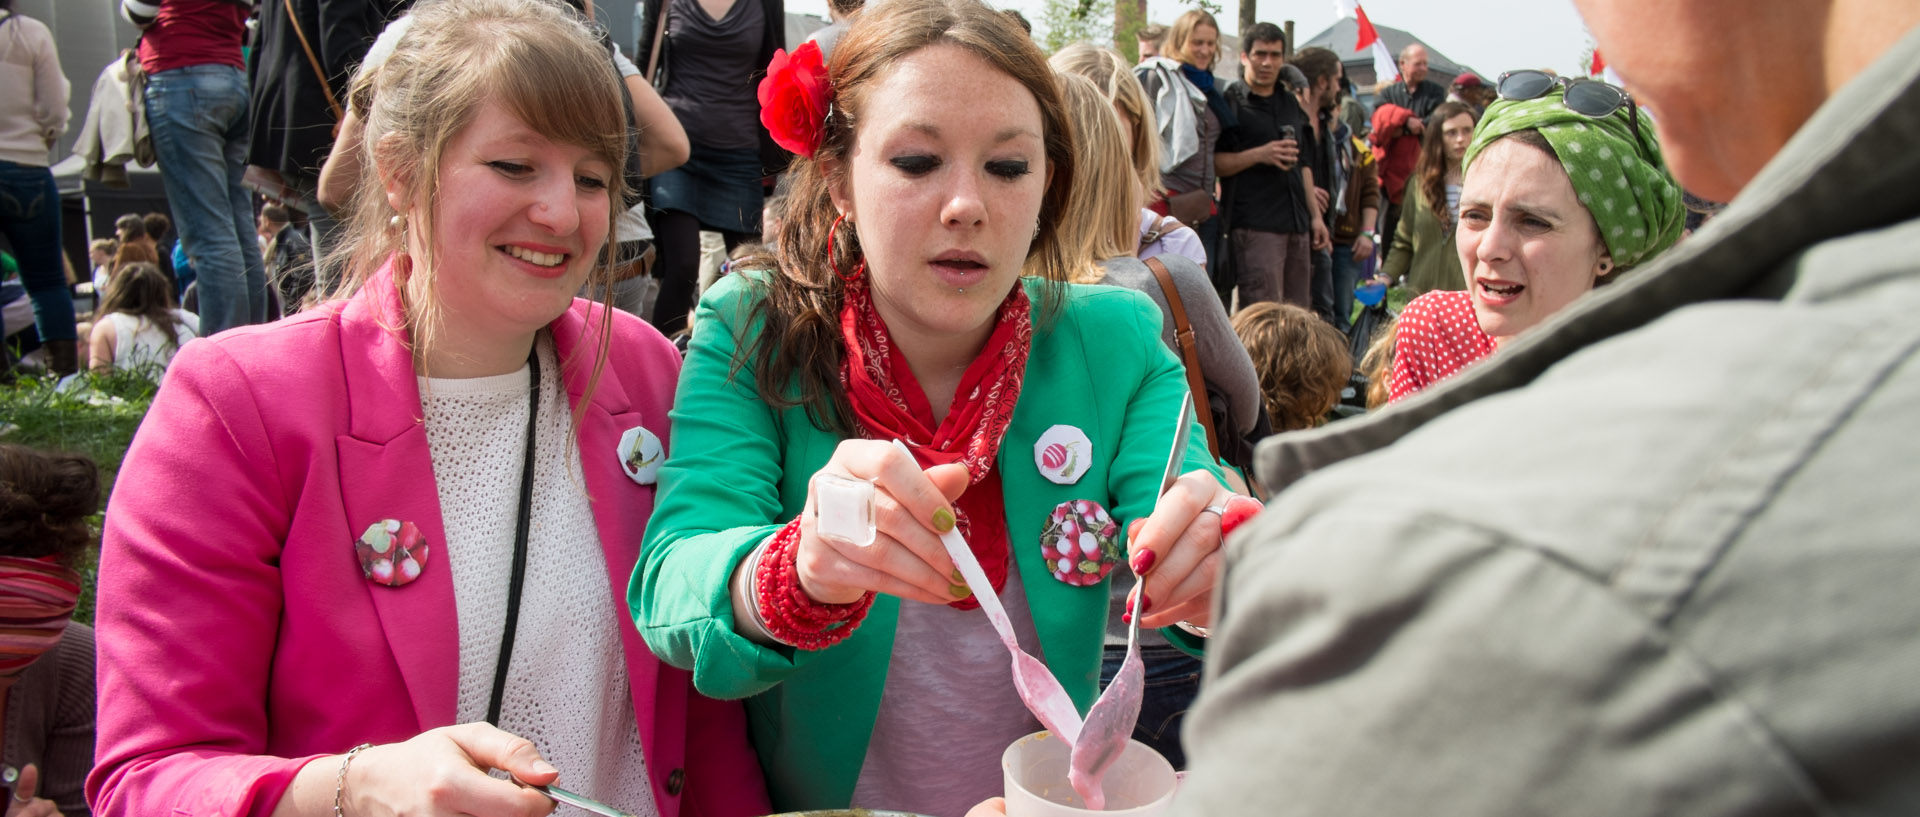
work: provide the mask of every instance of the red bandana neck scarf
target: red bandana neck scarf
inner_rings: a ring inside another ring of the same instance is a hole
[[[1018,400],[1033,335],[1030,303],[1023,286],[1017,285],[999,308],[993,331],[978,356],[965,371],[946,419],[935,428],[930,404],[875,308],[864,274],[847,286],[840,322],[848,354],[840,374],[854,413],[858,435],[870,440],[900,440],[911,449],[922,468],[957,462],[965,464],[970,476],[969,488],[955,504],[958,527],[998,593],[1004,588],[1010,564],[1004,502],[995,460]],[[949,605],[964,610],[979,607],[975,596]]]
[[[76,606],[81,579],[77,573],[54,562],[33,558],[0,556],[0,677],[16,678],[43,654],[57,645]]]

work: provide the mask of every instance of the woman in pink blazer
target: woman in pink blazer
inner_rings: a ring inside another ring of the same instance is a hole
[[[271,325],[232,330],[183,348],[125,460],[106,525],[99,581],[99,742],[87,796],[104,815],[546,814],[554,805],[544,794],[484,774],[498,768],[529,784],[563,786],[643,815],[750,815],[767,809],[740,707],[694,694],[688,674],[657,662],[624,615],[624,593],[650,512],[679,362],[673,347],[640,320],[572,297],[607,274],[604,251],[620,192],[626,133],[618,79],[580,18],[557,5],[509,0],[445,0],[416,7],[416,23],[384,67],[355,86],[369,167],[348,244],[347,298]]]

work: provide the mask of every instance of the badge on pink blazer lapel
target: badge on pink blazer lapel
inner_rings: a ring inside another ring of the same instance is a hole
[[[368,527],[354,545],[365,577],[374,584],[389,587],[400,587],[411,583],[418,578],[426,566],[430,549],[415,523],[391,519],[383,519]]]
[[[656,483],[659,469],[664,462],[664,448],[658,436],[643,426],[635,426],[624,431],[616,449],[616,454],[626,475],[637,484],[651,485]]]

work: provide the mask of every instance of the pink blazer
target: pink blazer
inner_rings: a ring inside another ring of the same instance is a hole
[[[86,787],[94,811],[106,815],[267,815],[303,763],[366,742],[394,742],[455,721],[457,689],[457,628],[451,571],[432,554],[416,582],[394,589],[364,579],[353,543],[368,526],[387,518],[414,522],[432,548],[445,541],[415,376],[391,276],[383,270],[355,298],[269,325],[231,331],[182,348],[125,459],[105,525],[98,596],[99,694],[97,762]],[[621,631],[639,731],[656,800],[663,817],[765,814],[767,801],[739,702],[717,702],[693,693],[689,674],[657,661],[630,624]],[[660,334],[628,314],[614,313],[609,357],[579,424],[578,443],[607,562],[609,612],[626,621],[625,593],[654,501],[654,488],[629,479],[615,450],[624,431],[643,425],[664,440],[680,357]],[[570,400],[578,411],[600,339],[600,311],[578,301],[550,326]]]

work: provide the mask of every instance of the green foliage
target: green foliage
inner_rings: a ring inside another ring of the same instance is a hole
[[[1075,42],[1087,42],[1102,46],[1113,45],[1113,23],[1115,19],[1115,0],[1046,0],[1041,12],[1039,27],[1045,31],[1041,44],[1049,54]]]
[[[103,511],[127,449],[157,390],[156,375],[140,371],[118,371],[103,375],[84,374],[62,387],[53,376],[23,375],[12,385],[0,386],[0,441],[49,450],[73,451],[87,454],[100,467]],[[92,623],[98,552],[96,543],[74,566],[84,577],[83,589],[74,620]],[[101,526],[101,516],[97,513],[93,521],[96,532]]]
[[[1138,34],[1147,23],[1144,11],[1144,3],[1133,0],[1118,0],[1115,4],[1113,44],[1114,49],[1131,63],[1136,63],[1140,60]]]

